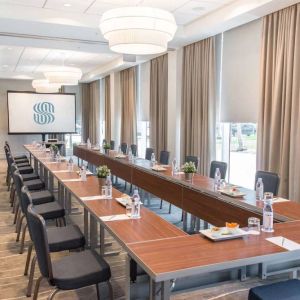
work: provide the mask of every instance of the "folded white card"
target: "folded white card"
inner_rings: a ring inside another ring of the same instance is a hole
[[[106,199],[108,198],[104,195],[97,195],[95,196],[91,196],[83,197],[79,198],[83,201],[96,200]]]
[[[56,170],[51,172],[55,173],[66,173],[70,171],[68,170]]]
[[[275,236],[277,237],[266,238],[266,240],[272,243],[285,249],[290,251],[295,250],[300,250],[300,244],[298,243],[283,237],[284,236]]]
[[[279,197],[275,198],[273,198],[273,203],[287,202],[290,201],[290,200]]]
[[[126,214],[118,214],[120,215],[115,215],[100,217],[101,220],[106,222],[109,221],[127,220],[130,219]]]

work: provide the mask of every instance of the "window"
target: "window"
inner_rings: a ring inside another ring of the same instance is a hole
[[[137,132],[137,137],[138,155],[140,157],[145,157],[146,148],[149,147],[150,141],[150,135],[149,137],[150,129],[150,123],[147,121],[138,121]]]

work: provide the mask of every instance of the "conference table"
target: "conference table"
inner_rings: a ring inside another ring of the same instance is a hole
[[[243,238],[216,243],[211,241],[199,234],[189,235],[160,217],[142,205],[140,219],[125,218],[125,208],[116,201],[115,197],[119,197],[123,194],[114,188],[112,199],[104,199],[100,196],[102,183],[94,176],[88,176],[86,181],[80,181],[76,167],[73,172],[68,171],[67,162],[55,162],[50,159],[48,154],[30,145],[24,145],[25,149],[33,156],[35,169],[45,181],[48,188],[52,190],[56,179],[59,187],[58,199],[70,213],[70,199],[72,195],[84,209],[84,232],[91,248],[97,248],[100,234],[100,253],[106,256],[105,245],[105,229],[116,240],[127,253],[126,264],[126,282],[125,291],[126,299],[130,299],[130,259],[134,260],[143,268],[150,278],[149,299],[170,299],[170,283],[175,279],[234,268],[240,268],[245,277],[245,266],[270,262],[293,261],[298,261],[300,250],[290,250],[266,240],[267,237],[280,236],[300,244],[300,221],[295,220],[292,216],[297,217],[297,212],[291,212],[292,207],[288,207],[286,214],[280,202],[276,214],[275,233],[262,233],[258,235],[248,235]],[[187,196],[189,191],[194,195],[204,195],[206,200],[215,199],[216,206],[220,202],[219,207],[227,206],[226,217],[235,215],[230,213],[231,207],[234,212],[246,210],[243,216],[261,216],[261,207],[249,199],[236,204],[238,200],[220,196],[210,190],[212,183],[210,179],[199,176],[193,183],[184,182],[181,175],[173,176],[167,169],[166,174],[155,174],[144,161],[131,162],[124,160],[120,160],[81,147],[85,152],[80,157],[96,165],[105,163],[109,166],[114,174],[154,194],[158,194],[168,201],[195,214],[199,213],[198,217],[209,214],[202,211],[204,204],[200,203],[201,208],[183,203],[200,197]],[[213,216],[205,220],[216,220],[216,225],[222,223],[225,218],[217,207],[211,210]],[[100,224],[100,231],[98,234],[98,224]],[[200,183],[207,188],[199,187]],[[171,202],[172,196],[177,199]],[[291,202],[283,202],[288,206]],[[160,187],[163,181],[166,185]],[[75,150],[75,155],[80,154]],[[238,216],[237,219],[244,220]],[[295,207],[299,209],[296,203]]]

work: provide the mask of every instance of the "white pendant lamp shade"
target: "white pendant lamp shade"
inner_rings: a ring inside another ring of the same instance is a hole
[[[58,89],[62,86],[59,84],[52,84],[46,79],[40,79],[36,80],[33,80],[32,83],[33,88],[39,93],[56,93],[60,90]]]
[[[78,68],[68,67],[62,66],[62,67],[44,72],[45,77],[48,79],[49,83],[64,85],[77,85],[82,76],[82,71]]]
[[[109,46],[112,51],[125,54],[145,55],[161,53],[166,51],[167,49],[168,42],[172,40],[177,29],[177,26],[174,17],[170,12],[160,9],[148,7],[124,7],[110,10],[104,13],[101,18],[100,27],[102,33],[109,42]]]

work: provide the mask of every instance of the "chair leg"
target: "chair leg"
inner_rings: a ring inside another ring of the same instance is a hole
[[[25,239],[27,227],[27,224],[25,224],[24,228],[23,226],[22,237],[21,239],[20,252],[18,253],[22,254],[24,250]]]
[[[100,289],[98,284],[96,284],[96,287],[97,299],[100,300]]]
[[[160,203],[160,209],[162,209],[163,204],[163,200],[161,198]]]
[[[33,297],[33,300],[37,300],[39,291],[40,284],[44,277],[42,276],[41,276],[37,279],[36,283]]]
[[[10,196],[9,200],[10,198],[10,203],[12,203],[13,196],[14,190],[15,192],[14,185],[12,185],[10,192]]]
[[[17,232],[16,242],[18,242],[20,239],[21,232],[22,230],[22,226],[23,220],[25,216],[26,215],[22,215],[19,219],[19,221],[18,221],[16,226]]]
[[[37,259],[36,256],[34,256],[31,262],[31,266],[29,276],[28,282],[26,295],[27,297],[31,297],[33,282],[34,278],[34,274],[36,262]]]
[[[171,214],[171,208],[172,206],[170,202],[169,207],[169,214]]]
[[[11,207],[13,207],[16,200],[16,190],[14,187],[14,189],[11,201]]]
[[[57,287],[48,297],[48,300],[52,300],[56,294],[60,291]]]
[[[114,299],[113,290],[112,286],[110,281],[107,281],[107,283],[109,290],[109,294],[110,300],[113,300]]]
[[[27,255],[27,256],[24,272],[24,276],[27,276],[28,274],[28,272],[30,261],[33,248],[33,244],[32,241],[28,248]]]
[[[11,176],[9,176],[8,179],[8,186],[7,191],[11,190],[10,189],[11,181]]]

